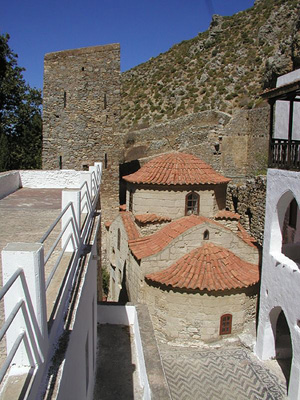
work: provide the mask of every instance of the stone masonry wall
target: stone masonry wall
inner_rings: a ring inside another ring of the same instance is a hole
[[[210,342],[218,340],[222,338],[219,334],[220,322],[220,318],[223,314],[232,313],[232,334],[241,333],[245,325],[249,320],[249,315],[255,315],[257,296],[257,286],[238,291],[227,291],[226,294],[219,295],[208,293],[191,292],[187,293],[179,290],[173,290],[169,288],[162,290],[159,286],[145,285],[145,299],[148,306],[155,330],[160,340],[165,341],[173,341],[181,343],[200,341],[203,342]]]
[[[182,151],[196,155],[209,164],[216,170],[231,178],[236,182],[242,181],[247,177],[251,177],[257,173],[266,170],[267,163],[269,108],[267,107],[250,110],[240,110],[232,116],[218,111],[206,111],[189,115],[164,123],[136,131],[127,132],[123,134],[124,162],[150,157],[162,153],[173,151]]]
[[[262,175],[251,179],[247,179],[244,184],[229,184],[227,188],[227,206],[231,211],[238,212],[241,216],[241,222],[244,227],[256,240],[262,246],[263,242],[265,214],[266,192],[266,176]]]
[[[129,187],[134,189],[133,198],[133,210],[134,214],[138,214],[153,213],[162,216],[168,217],[172,219],[176,219],[185,216],[186,196],[192,191],[199,195],[199,215],[206,217],[213,218],[219,209],[225,208],[225,201],[226,185],[207,185],[181,186],[180,188],[175,186],[169,186],[167,191],[165,187],[162,188],[157,185],[148,186],[144,185],[128,185]],[[129,200],[127,203],[127,209],[129,209]],[[127,191],[127,201],[129,197],[129,195]]]
[[[59,168],[59,156],[62,156],[62,167],[67,168],[74,168],[79,169],[93,161],[104,161],[105,154],[111,146],[112,140],[111,134],[117,130],[120,116],[120,48],[118,44],[91,47],[46,54],[44,63],[43,138],[43,168],[55,169]]]
[[[114,165],[114,160],[119,160],[119,139],[117,135],[120,116],[120,44],[110,44],[112,45],[89,47],[46,54],[44,61],[43,129],[43,169],[60,169],[59,157],[63,168],[82,169],[96,161],[102,161],[104,169],[102,191],[107,193],[107,196],[102,196],[102,203],[106,203],[108,209],[117,207],[118,199],[119,171]]]

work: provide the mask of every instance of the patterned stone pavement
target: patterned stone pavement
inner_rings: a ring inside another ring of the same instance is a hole
[[[225,349],[209,350],[186,348],[176,348],[164,345],[160,350],[164,368],[172,400],[258,400],[262,399],[271,400],[280,400],[287,399],[285,384],[278,376],[257,359],[250,351],[240,347]]]

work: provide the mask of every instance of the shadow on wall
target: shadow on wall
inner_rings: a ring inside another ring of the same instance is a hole
[[[126,400],[130,400],[134,399],[133,379],[133,374],[136,368],[132,362],[130,332],[130,327],[123,325],[116,325],[102,324],[98,326],[98,351],[96,377],[94,395],[94,399],[101,400],[114,400],[119,399]]]

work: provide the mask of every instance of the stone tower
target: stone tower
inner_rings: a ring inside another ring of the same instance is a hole
[[[115,43],[110,45],[90,47],[46,54],[44,62],[43,138],[43,168],[51,169],[66,168],[84,169],[95,161],[103,161],[107,169],[110,159],[110,151],[113,147],[113,134],[117,131],[120,115],[120,45]]]
[[[103,161],[102,196],[102,209],[106,211],[103,215],[104,223],[118,208],[120,140],[118,129],[121,109],[120,94],[120,44],[111,44],[110,45],[98,46],[50,53],[45,55],[44,64],[43,128],[43,169],[86,169],[96,161]]]

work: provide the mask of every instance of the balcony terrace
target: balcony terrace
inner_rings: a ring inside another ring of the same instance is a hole
[[[262,94],[262,98],[267,99],[271,107],[270,116],[270,131],[269,150],[268,167],[271,168],[283,169],[296,171],[300,170],[300,97],[300,80],[296,80],[279,86]]]

